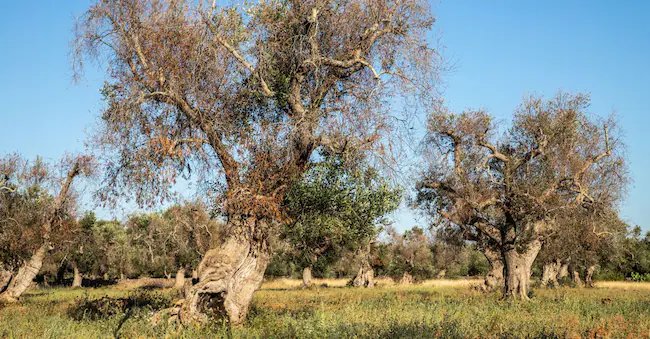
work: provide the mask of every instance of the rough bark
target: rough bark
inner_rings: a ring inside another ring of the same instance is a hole
[[[78,288],[82,287],[82,283],[83,279],[81,275],[77,265],[75,264],[73,264],[73,271],[74,275],[73,279],[72,288]]]
[[[584,285],[580,278],[579,272],[578,271],[574,269],[573,272],[573,281],[576,287],[580,288],[584,287]]]
[[[260,288],[263,281],[263,276],[270,259],[268,246],[263,240],[257,241],[250,236],[241,234],[233,234],[218,247],[210,250],[205,254],[198,268],[199,282],[189,288],[186,294],[185,300],[178,313],[178,317],[181,323],[202,322],[207,322],[206,312],[211,313],[217,317],[222,318],[232,326],[239,326],[245,321],[250,303],[255,292]],[[253,229],[257,226],[253,225],[262,221],[253,221],[239,222],[230,220],[229,224],[240,230]]]
[[[565,278],[569,276],[568,263],[564,263],[560,268],[558,274],[558,280],[561,279]]]
[[[178,270],[175,277],[175,282],[173,286],[174,289],[182,289],[185,283],[185,273],[186,269],[183,267],[182,267],[178,269]]]
[[[520,251],[513,247],[504,248],[503,255],[505,266],[504,274],[505,280],[505,289],[504,297],[509,298],[514,298],[529,299],[528,295],[528,291],[531,273],[532,265],[541,248],[541,241],[537,240],[533,240]]]
[[[485,277],[483,289],[486,291],[494,291],[504,286],[504,265],[501,253],[495,249],[487,247],[483,252],[489,264],[489,270]]]
[[[555,289],[559,287],[558,276],[560,272],[562,266],[561,261],[557,260],[550,263],[544,264],[541,283],[542,287],[547,287],[550,281]]]
[[[10,270],[2,268],[0,268],[0,293],[4,291],[5,289],[9,284],[13,276],[13,272]]]
[[[44,244],[36,250],[29,261],[25,262],[22,267],[20,267],[18,271],[7,287],[5,291],[0,294],[0,302],[10,303],[17,302],[20,297],[29,287],[41,268],[45,257],[49,249],[49,245]]]
[[[593,274],[595,273],[596,267],[595,265],[592,265],[588,267],[585,272],[585,283],[587,287],[594,287],[593,280]]]
[[[374,287],[374,271],[372,267],[367,260],[364,260],[361,265],[357,274],[353,281],[352,285],[356,287],[366,287],[370,288]]]
[[[305,268],[304,266],[302,277],[302,283],[303,287],[308,287],[312,286],[312,267],[310,266],[306,266]]]

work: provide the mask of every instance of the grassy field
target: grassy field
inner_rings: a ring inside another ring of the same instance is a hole
[[[218,325],[179,329],[164,322],[154,326],[149,320],[154,311],[169,306],[174,300],[174,292],[167,289],[152,289],[134,284],[93,289],[36,289],[29,292],[20,304],[0,307],[0,338],[103,338],[116,337],[131,338],[164,337],[202,338],[208,337],[259,338],[277,337],[302,338],[393,338],[397,337],[418,338],[582,338],[650,338],[650,284],[636,283],[599,283],[595,289],[568,289],[548,290],[534,289],[533,301],[527,302],[512,302],[500,300],[498,295],[475,293],[469,286],[477,281],[428,281],[420,285],[396,286],[386,280],[381,281],[376,289],[357,289],[344,287],[344,280],[316,280],[316,284],[328,286],[304,290],[298,288],[299,281],[283,279],[265,283],[262,290],[256,294],[248,320],[244,327],[232,329]]]

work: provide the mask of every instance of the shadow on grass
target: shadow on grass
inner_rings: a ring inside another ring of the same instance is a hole
[[[86,295],[76,299],[72,306],[68,310],[68,316],[77,321],[86,320],[97,320],[117,316],[121,316],[126,317],[125,321],[132,315],[139,313],[156,311],[172,306],[172,299],[170,295],[145,291],[136,291],[129,294],[127,297],[119,298],[104,296],[97,299],[91,299]],[[120,328],[123,323],[121,320]]]

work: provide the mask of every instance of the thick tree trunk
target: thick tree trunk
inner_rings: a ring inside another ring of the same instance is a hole
[[[13,271],[4,268],[0,268],[0,293],[4,292],[5,289],[9,284],[13,276]]]
[[[124,281],[126,278],[123,272],[120,272],[120,281]]]
[[[580,288],[584,287],[583,283],[580,278],[579,272],[578,271],[574,269],[573,272],[573,280],[576,286],[576,287]]]
[[[557,280],[565,278],[569,276],[568,263],[565,263],[560,267],[557,278],[559,279]]]
[[[494,291],[504,286],[504,265],[501,253],[493,248],[487,247],[483,252],[489,264],[489,270],[486,275],[483,288],[486,291]]]
[[[72,288],[81,288],[83,279],[78,268],[77,264],[73,264],[73,271],[74,275],[73,279]]]
[[[198,268],[199,282],[189,288],[184,302],[178,314],[181,323],[197,322],[206,322],[207,318],[204,313],[209,310],[218,316],[222,317],[232,326],[239,326],[245,321],[249,306],[254,294],[261,286],[266,268],[270,259],[268,246],[264,239],[260,240],[251,239],[250,230],[256,230],[264,220],[242,219],[231,219],[229,223],[236,233],[229,237],[218,247],[207,252],[204,256]]]
[[[446,276],[446,270],[444,269],[442,270],[440,270],[436,275],[436,279],[444,279]]]
[[[185,273],[186,269],[184,267],[180,267],[176,273],[175,282],[173,286],[174,289],[182,289],[185,283]]]
[[[591,265],[586,269],[585,276],[585,283],[587,287],[594,287],[593,282],[593,274],[595,273],[596,267],[595,265]]]
[[[197,279],[199,278],[198,271],[197,269],[193,269],[192,272],[192,279]]]
[[[356,287],[366,287],[370,288],[374,287],[374,271],[372,267],[367,260],[364,260],[361,265],[357,274],[353,281],[352,285]]]
[[[32,256],[18,271],[7,287],[5,291],[0,294],[0,302],[10,303],[17,302],[21,295],[27,290],[42,267],[43,261],[49,249],[49,244],[44,244],[38,248]]]
[[[110,278],[109,274],[108,273],[104,273],[102,277],[102,278],[104,281],[108,281]]]
[[[303,268],[302,281],[303,287],[308,287],[312,286],[312,268],[311,266],[307,266]]]
[[[505,248],[503,252],[503,256],[505,264],[505,268],[504,272],[505,282],[504,297],[509,298],[515,298],[528,299],[528,291],[531,274],[532,265],[541,248],[541,241],[535,240],[525,246],[523,251],[519,251],[515,248]]]
[[[542,287],[547,287],[550,281],[551,283],[552,281],[554,289],[559,287],[558,277],[560,270],[562,266],[560,260],[555,261],[550,263],[544,264],[541,283]]]

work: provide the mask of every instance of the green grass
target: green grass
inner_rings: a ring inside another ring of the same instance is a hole
[[[179,329],[166,323],[154,326],[148,321],[155,310],[173,302],[173,292],[166,290],[155,292],[142,292],[113,288],[72,290],[68,289],[34,290],[28,293],[18,305],[10,305],[0,309],[0,337],[17,338],[31,337],[46,338],[111,338],[177,337],[190,338],[219,337],[248,338],[289,337],[298,338],[393,338],[397,337],[418,338],[473,338],[478,337],[501,338],[620,338],[648,338],[650,333],[650,290],[644,288],[630,289],[628,285],[606,288],[584,289],[534,290],[534,298],[529,302],[510,302],[500,300],[498,295],[487,295],[475,293],[465,286],[438,286],[424,285],[379,287],[374,289],[361,289],[334,287],[303,290],[291,288],[266,288],[257,293],[246,324],[240,328],[230,329],[219,325]]]

